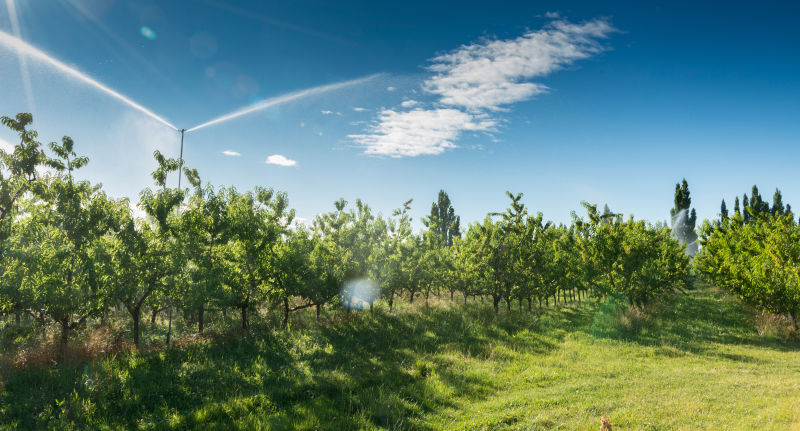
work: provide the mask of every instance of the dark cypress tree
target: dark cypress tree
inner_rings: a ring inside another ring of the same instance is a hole
[[[440,190],[437,201],[432,204],[430,216],[424,221],[429,229],[436,231],[443,244],[450,246],[453,242],[453,238],[461,236],[460,229],[460,216],[456,216],[449,197],[445,190]]]
[[[721,203],[720,212],[721,220],[725,220],[728,219],[728,210],[724,198]]]
[[[740,204],[739,197],[737,196],[735,197],[734,208],[734,215],[739,214],[740,214]]]
[[[749,209],[750,205],[750,201],[746,193],[743,196],[742,202],[742,206],[743,214],[744,221],[748,221],[752,219],[751,214]]]
[[[769,203],[765,202],[760,194],[757,186],[753,184],[750,198],[751,218],[755,218],[759,214],[765,212],[769,212]]]
[[[782,201],[782,195],[779,189],[776,188],[773,198],[771,213],[775,215],[782,215],[787,211]]]
[[[785,210],[785,214],[787,214],[792,215],[793,213],[792,212],[791,205],[789,204],[787,204]]]

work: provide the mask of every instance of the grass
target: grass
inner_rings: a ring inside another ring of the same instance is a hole
[[[333,325],[318,327],[302,319],[288,332],[255,328],[249,336],[219,336],[169,350],[140,354],[121,354],[97,361],[6,372],[0,394],[0,429],[259,429],[582,430],[598,430],[600,416],[610,416],[616,429],[631,430],[785,430],[800,429],[800,343],[756,331],[752,315],[727,294],[702,287],[641,312],[628,310],[620,300],[569,306],[537,315],[514,311],[494,318],[490,303],[407,309],[391,314],[381,309],[373,316],[363,313]]]

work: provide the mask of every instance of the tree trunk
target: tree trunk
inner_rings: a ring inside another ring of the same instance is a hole
[[[316,317],[316,321],[318,322],[320,318],[321,308],[320,304],[315,304]]]
[[[452,290],[450,290],[450,298],[452,302],[454,299],[454,291]]]
[[[370,300],[369,304],[370,306],[370,314],[374,314],[374,300]]]
[[[68,323],[66,319],[59,322],[61,326],[61,333],[58,352],[57,360],[60,363],[64,361],[68,339],[70,328]]]
[[[389,307],[389,311],[391,312],[393,308],[393,300],[394,294],[392,294],[389,298],[388,303]]]
[[[511,299],[508,297],[506,297],[505,300],[506,304],[507,312],[510,312],[511,310]]]
[[[528,310],[526,311],[531,312],[532,310],[532,298],[530,297],[527,298],[528,306]]]
[[[21,312],[20,311],[16,311],[15,314],[15,323],[18,328],[20,325],[21,316]]]
[[[241,328],[243,331],[247,331],[249,326],[247,313],[248,305],[245,303],[240,306],[241,316]]]
[[[409,297],[409,304],[413,303],[414,298],[415,294],[414,290],[413,292],[412,290]]]
[[[284,310],[284,316],[282,324],[283,329],[287,329],[288,327],[289,313],[289,304],[288,297],[284,297],[283,300]]]
[[[154,307],[156,308],[153,308],[150,321],[151,325],[155,325],[157,314],[158,316],[159,311],[158,307]]]
[[[133,338],[135,347],[139,350],[140,344],[140,330],[139,326],[141,313],[140,312],[140,308],[136,308],[135,310],[130,313],[132,318],[133,328]]]
[[[792,316],[792,321],[793,329],[796,333],[799,330],[798,325],[798,323],[796,313],[792,313],[791,318]]]
[[[202,335],[204,330],[204,314],[205,310],[204,305],[205,304],[201,303],[198,310],[198,333]]]
[[[500,297],[495,295],[492,295],[493,301],[493,306],[495,314],[498,315],[499,313],[499,307]]]

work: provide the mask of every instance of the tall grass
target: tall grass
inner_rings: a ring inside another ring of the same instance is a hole
[[[145,353],[123,351],[98,359],[55,366],[6,369],[0,395],[0,429],[475,429],[598,429],[600,416],[608,416],[619,429],[789,429],[800,422],[797,389],[800,385],[800,344],[773,334],[758,334],[750,313],[725,293],[703,288],[644,310],[631,311],[623,299],[612,298],[602,303],[586,302],[535,313],[513,311],[494,317],[490,303],[472,302],[450,308],[447,301],[403,307],[392,313],[380,306],[374,312],[330,314],[318,325],[312,313],[294,316],[290,331],[273,330],[267,314],[246,335],[220,331],[181,343],[169,350],[155,349]]]

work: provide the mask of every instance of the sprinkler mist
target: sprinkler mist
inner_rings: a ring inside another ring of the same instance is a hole
[[[274,97],[221,116],[196,126],[187,129],[186,132],[190,132],[227,121],[255,112],[303,98],[356,85],[375,79],[384,74],[374,74],[365,77],[311,88],[290,93]]]
[[[128,106],[137,110],[157,121],[177,131],[176,127],[163,118],[125,96],[72,67],[68,66],[60,61],[50,56],[44,52],[11,35],[4,32],[0,31],[0,45],[36,60],[41,62],[51,67],[67,76],[78,80],[122,102]]]

